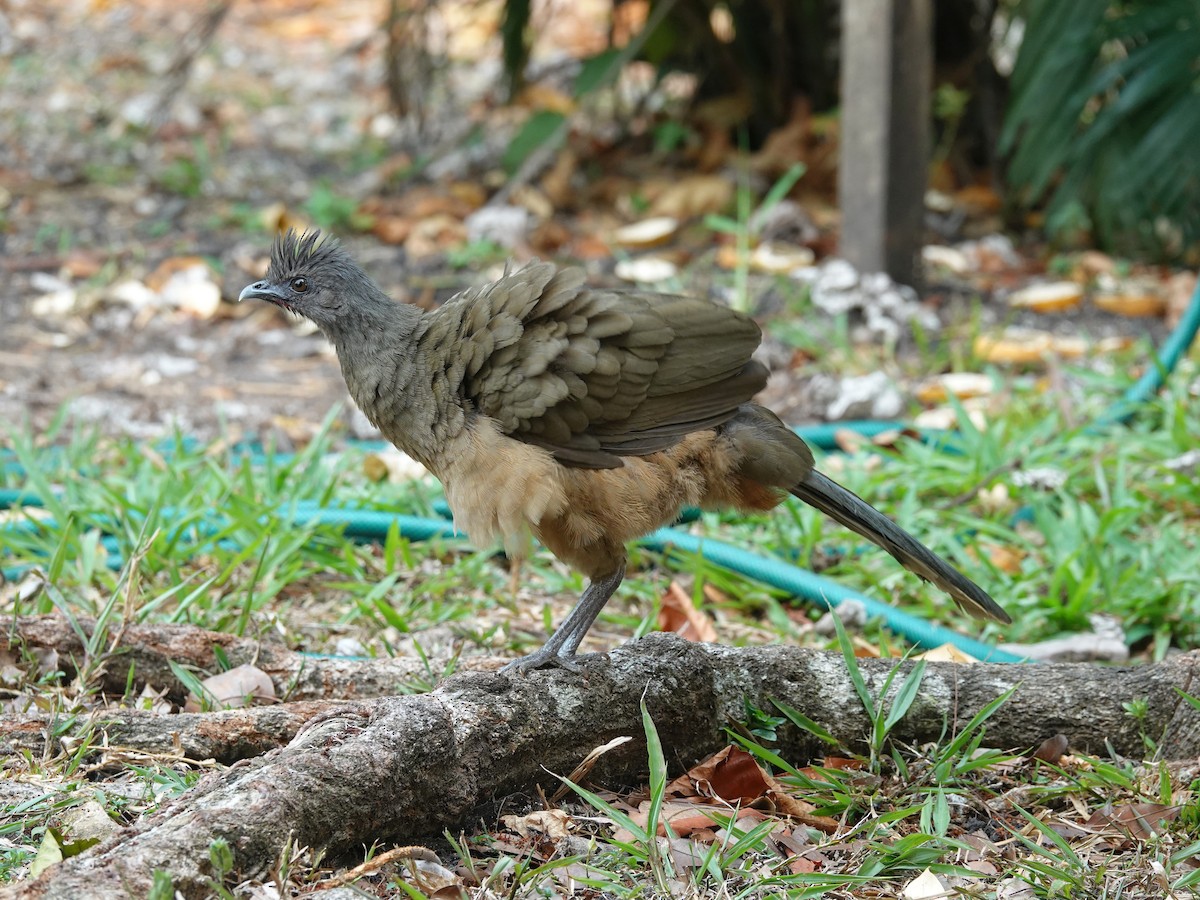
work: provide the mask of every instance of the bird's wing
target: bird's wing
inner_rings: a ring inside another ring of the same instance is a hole
[[[447,362],[447,381],[472,408],[496,420],[509,436],[548,448],[563,464],[604,469],[621,465],[620,456],[647,454],[672,445],[687,433],[721,424],[766,383],[766,370],[750,357],[760,340],[760,328],[749,318],[709,301],[669,295],[586,289],[581,271],[538,263],[451,299],[434,316],[428,337],[442,346]]]

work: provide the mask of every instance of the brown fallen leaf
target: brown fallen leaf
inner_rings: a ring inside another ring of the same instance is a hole
[[[999,212],[1003,205],[1003,200],[994,188],[985,184],[970,184],[954,192],[954,200],[956,205],[966,211],[968,215],[976,215]]]
[[[558,154],[548,171],[541,177],[540,184],[542,191],[555,208],[562,209],[578,202],[575,178],[578,168],[578,157],[570,147],[564,147]]]
[[[666,788],[668,796],[718,798],[728,803],[749,803],[762,797],[769,788],[766,775],[751,754],[737,746],[729,745],[694,766],[686,773],[673,780]]]
[[[581,784],[601,757],[606,753],[632,740],[631,736],[619,736],[590,751],[580,763],[576,766],[567,779],[571,784]],[[550,798],[550,802],[557,803],[571,790],[565,782],[555,792]]]
[[[1047,332],[1033,329],[1013,328],[1006,329],[999,335],[980,335],[974,340],[973,349],[975,355],[989,362],[1007,364],[1029,364],[1042,362],[1053,349],[1053,335]]]
[[[376,215],[373,219],[373,224],[371,230],[372,234],[384,243],[396,245],[403,244],[408,238],[412,232],[413,222],[410,218],[390,215]]]
[[[940,662],[951,662],[967,664],[979,661],[951,644],[945,643],[916,655],[916,659]]]
[[[1090,280],[1102,275],[1114,275],[1117,268],[1117,263],[1112,257],[1098,250],[1086,250],[1079,253],[1074,259],[1074,272],[1085,279]]]
[[[1114,827],[1130,839],[1141,842],[1153,839],[1161,832],[1163,825],[1175,821],[1178,817],[1182,807],[1175,805],[1166,805],[1153,802],[1136,802],[1112,807],[1107,805],[1093,813],[1085,823],[1085,827],[1094,828]]]
[[[762,807],[828,833],[836,832],[838,825],[836,821],[827,817],[813,815],[814,806],[792,795],[775,779],[764,770],[753,756],[741,748],[730,745],[698,764],[667,786],[667,795],[679,798],[714,798],[741,809],[741,814],[762,817]]]
[[[144,280],[145,285],[155,292],[160,292],[171,278],[179,273],[197,267],[208,268],[208,262],[201,256],[179,256],[165,258]]]
[[[71,278],[78,279],[85,279],[90,278],[98,274],[104,266],[105,258],[94,252],[77,249],[70,251],[63,263],[62,267]]]
[[[1126,317],[1150,317],[1163,315],[1167,306],[1167,300],[1154,286],[1132,283],[1110,292],[1099,292],[1093,296],[1093,302],[1099,309]]]
[[[1012,293],[1008,298],[1009,306],[1026,309],[1039,313],[1059,313],[1075,308],[1081,303],[1084,294],[1083,287],[1075,282],[1065,281],[1033,284]]]
[[[688,640],[696,642],[716,642],[718,638],[715,628],[710,618],[695,606],[687,592],[674,580],[661,599],[658,620],[660,630],[678,634]]]
[[[418,218],[414,215],[415,222],[409,235],[403,243],[405,250],[412,259],[422,259],[442,253],[451,248],[465,243],[467,239],[467,229],[462,220],[446,213],[441,213],[425,218]]]
[[[295,214],[282,202],[278,202],[267,205],[260,210],[257,217],[261,225],[268,233],[285,232],[290,229],[302,232],[308,228],[308,222]]]
[[[721,212],[729,207],[734,198],[735,186],[728,178],[720,174],[703,174],[686,177],[670,185],[659,194],[650,205],[650,213],[655,216],[669,217],[678,220],[687,220]]]
[[[219,707],[230,709],[239,708],[257,703],[269,703],[277,700],[273,684],[266,672],[250,664],[243,664],[204,679],[201,684]],[[193,698],[189,697],[188,706],[193,702]]]
[[[1069,739],[1063,734],[1057,734],[1045,740],[1032,755],[1032,758],[1051,764],[1057,764],[1066,752],[1069,746]]]
[[[988,560],[996,567],[1007,574],[1016,575],[1022,570],[1022,563],[1025,555],[1018,547],[1006,545],[994,544],[989,544],[984,545]]]

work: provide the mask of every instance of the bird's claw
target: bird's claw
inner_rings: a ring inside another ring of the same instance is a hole
[[[516,658],[505,665],[499,671],[505,674],[524,674],[539,669],[553,667],[561,668],[573,673],[579,673],[582,668],[580,660],[573,654],[560,654],[544,647],[539,650],[525,656]]]

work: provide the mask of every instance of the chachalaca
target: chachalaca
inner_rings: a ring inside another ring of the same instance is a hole
[[[555,664],[574,669],[576,648],[625,575],[626,543],[672,521],[683,506],[769,511],[790,493],[886,550],[907,569],[947,592],[966,613],[1007,623],[1011,619],[988,594],[859,497],[815,470],[810,448],[769,410],[750,401],[768,380],[765,367],[751,358],[760,341],[760,329],[749,317],[707,300],[642,291],[588,288],[581,270],[537,262],[454,296],[433,312],[391,300],[334,240],[291,232],[275,241],[267,277],[243,289],[239,299],[262,299],[312,320],[333,344],[353,400],[388,439],[440,478],[458,527],[481,547],[499,539],[510,558],[525,556],[531,535],[591,580],[578,603],[540,650],[508,664],[517,670]]]

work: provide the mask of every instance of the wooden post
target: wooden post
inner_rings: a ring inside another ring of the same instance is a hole
[[[923,227],[923,215],[929,155],[932,14],[930,0],[844,0],[841,65],[841,151],[839,173],[839,198],[843,216],[840,254],[862,271],[884,271],[899,283],[915,284]]]

